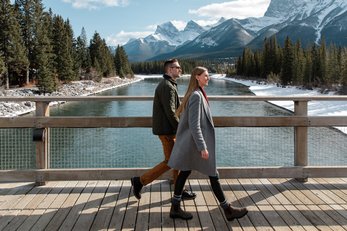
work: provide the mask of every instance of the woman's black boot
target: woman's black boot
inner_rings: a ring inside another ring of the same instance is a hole
[[[192,214],[181,209],[180,205],[180,201],[173,199],[170,211],[170,218],[179,218],[185,220],[189,220],[193,218],[193,216]]]

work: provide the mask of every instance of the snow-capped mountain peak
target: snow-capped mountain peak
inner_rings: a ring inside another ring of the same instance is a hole
[[[307,46],[315,43],[319,44],[323,36],[327,44],[334,44],[340,46],[347,46],[347,0],[271,0],[270,4],[263,17],[256,18],[252,17],[240,20],[238,19],[227,19],[221,18],[217,24],[202,27],[193,21],[188,22],[184,30],[178,30],[171,21],[160,25],[159,24],[155,33],[143,39],[143,43],[132,41],[125,45],[130,61],[132,56],[130,50],[135,51],[135,56],[144,59],[144,49],[146,49],[147,59],[162,59],[173,56],[178,57],[214,57],[219,58],[223,57],[238,56],[245,46],[255,49],[261,49],[264,39],[276,35],[279,44],[283,43],[285,38],[289,36],[292,41],[300,41],[303,46]]]

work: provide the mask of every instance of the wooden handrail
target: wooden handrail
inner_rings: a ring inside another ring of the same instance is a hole
[[[80,116],[48,117],[36,116],[34,117],[0,117],[0,128],[43,128],[47,127],[54,128],[93,128],[102,127],[117,128],[140,127],[152,127],[152,117],[103,117]],[[347,116],[253,116],[255,117],[247,116],[233,116],[229,117],[217,116],[213,118],[215,127],[294,127],[298,126],[303,127],[315,127],[338,126],[347,126]]]
[[[34,128],[43,134],[43,140],[39,139],[35,141],[36,149],[37,169],[29,170],[4,170],[0,171],[0,180],[33,180],[42,185],[46,180],[79,179],[83,180],[96,179],[127,179],[133,175],[138,175],[146,170],[145,168],[131,169],[70,169],[67,171],[63,169],[57,170],[49,169],[49,151],[47,147],[50,133],[49,128],[96,128],[100,127],[115,128],[144,127],[150,128],[152,124],[152,117],[126,117],[84,116],[49,116],[49,109],[48,105],[52,102],[87,101],[148,101],[153,100],[153,96],[86,96],[70,97],[34,96],[32,97],[0,97],[0,102],[9,101],[32,101],[36,103],[36,115],[24,117],[0,117],[0,128]],[[293,177],[304,181],[309,177],[334,177],[347,176],[347,166],[333,167],[319,167],[307,166],[307,127],[316,127],[347,126],[347,116],[308,116],[308,103],[311,101],[347,101],[347,96],[305,96],[301,97],[279,96],[209,96],[209,100],[214,101],[290,101],[294,102],[294,112],[293,116],[215,116],[213,119],[216,127],[294,127],[295,140],[294,167],[259,167],[237,168],[223,168],[219,170],[222,177]],[[72,170],[75,174],[71,175]]]

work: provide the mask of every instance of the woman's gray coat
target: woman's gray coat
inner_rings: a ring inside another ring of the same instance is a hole
[[[176,136],[176,141],[168,163],[171,168],[179,170],[196,170],[208,176],[217,176],[215,149],[215,133],[213,121],[209,105],[205,98],[200,90],[197,90],[193,92],[188,101],[187,107],[182,114],[180,119]],[[201,151],[207,149],[209,153],[209,158],[206,160],[201,157]]]

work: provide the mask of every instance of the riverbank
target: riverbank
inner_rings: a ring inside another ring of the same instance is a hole
[[[111,89],[127,85],[141,80],[143,79],[138,77],[127,79],[129,78],[110,77],[112,78],[104,78],[99,82],[95,82],[90,80],[78,81],[73,81],[67,84],[63,84],[59,87],[57,91],[50,94],[46,94],[45,96],[85,96],[92,95]],[[35,102],[25,101],[27,102],[0,102],[0,117],[10,117],[17,116],[29,113],[35,110]],[[4,96],[9,97],[20,97],[35,96],[39,96],[37,87],[28,87],[26,88],[19,88],[7,90],[0,90],[0,97]],[[53,102],[50,104],[57,104],[57,102]]]
[[[104,78],[101,82],[87,81],[75,81],[68,84],[64,84],[59,87],[59,90],[51,94],[47,94],[47,96],[84,96],[91,95],[114,88],[130,84],[141,80],[145,78],[158,78],[162,75],[136,75],[135,78],[129,79],[122,79],[118,77],[108,78]],[[328,94],[322,94],[318,89],[312,90],[301,89],[297,87],[280,87],[274,84],[260,83],[256,81],[239,79],[226,77],[220,74],[211,74],[211,78],[216,79],[220,79],[226,81],[233,81],[248,86],[251,91],[256,95],[261,96],[307,96],[326,95]],[[347,103],[343,101],[327,101],[313,102],[309,102],[308,114],[313,116],[324,115],[347,116]],[[27,101],[18,103],[10,102],[0,102],[0,116],[4,117],[8,117],[22,115],[31,112],[35,110],[35,103]],[[15,97],[36,96],[37,88],[17,88],[19,89],[0,90],[0,96],[11,96]],[[292,111],[294,110],[294,106],[293,102],[287,101],[276,101],[272,103]],[[335,93],[331,91],[328,95],[332,95]]]

